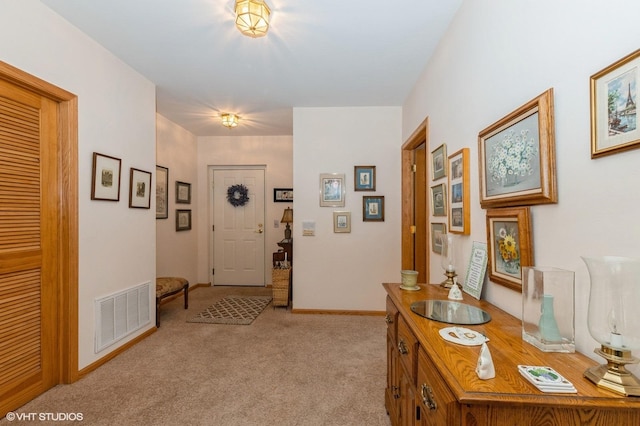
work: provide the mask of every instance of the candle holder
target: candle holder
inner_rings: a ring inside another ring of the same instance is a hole
[[[455,271],[456,253],[454,236],[450,234],[446,234],[442,236],[441,266],[445,270],[444,275],[448,278],[441,283],[442,288],[451,288],[454,284],[454,279],[457,275]]]
[[[601,344],[601,348],[597,348],[593,351],[604,358],[608,364],[589,368],[583,375],[598,386],[626,396],[640,396],[640,380],[625,368],[626,364],[637,364],[640,360],[632,355],[632,351],[640,348],[640,290],[640,259],[633,259],[622,257],[605,256],[600,258],[582,258],[588,267],[591,285],[590,289],[588,315],[588,326],[590,334]]]

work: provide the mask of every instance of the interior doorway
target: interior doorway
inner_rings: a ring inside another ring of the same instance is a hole
[[[428,226],[429,209],[428,186],[428,117],[421,124],[407,140],[402,147],[402,268],[419,271],[418,282],[429,283],[429,248],[430,232]]]
[[[0,61],[0,216],[0,347],[4,348],[0,353],[0,417],[29,401],[59,383],[74,382],[78,377],[78,254],[77,100],[76,96]]]
[[[263,166],[255,168],[214,168],[210,170],[211,176],[212,224],[210,228],[212,233],[211,270],[211,282],[215,285],[265,286],[265,171]]]

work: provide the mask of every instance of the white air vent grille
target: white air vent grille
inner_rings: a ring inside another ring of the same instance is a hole
[[[96,329],[95,352],[97,353],[121,339],[131,334],[150,323],[150,311],[149,300],[150,282],[146,282],[138,286],[95,300],[96,324]]]

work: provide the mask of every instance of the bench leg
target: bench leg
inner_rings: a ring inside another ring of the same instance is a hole
[[[160,326],[160,300],[162,300],[158,297],[156,297],[156,327],[159,328]]]
[[[188,309],[188,299],[189,285],[187,282],[184,287],[184,309]]]

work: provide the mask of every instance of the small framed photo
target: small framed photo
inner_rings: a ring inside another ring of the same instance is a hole
[[[432,215],[437,217],[440,216],[447,216],[446,203],[446,193],[445,184],[439,184],[431,187],[431,193],[432,201],[431,199],[432,211]]]
[[[293,202],[293,188],[274,188],[274,195],[273,193],[274,202]]]
[[[435,181],[440,179],[446,177],[446,163],[447,159],[446,148],[446,144],[442,144],[431,153],[432,176],[432,180]]]
[[[443,223],[431,223],[431,243],[432,251],[437,254],[442,254],[442,250],[443,246],[442,239],[446,232],[446,225]]]
[[[185,231],[191,229],[191,209],[186,210],[178,209],[176,212],[176,231]]]
[[[93,164],[92,183],[91,200],[119,201],[120,191],[121,163],[121,159],[93,152]]]
[[[488,208],[553,203],[557,203],[553,102],[553,89],[549,89],[543,93],[479,133],[480,204],[482,208]]]
[[[324,173],[320,175],[320,207],[344,207],[345,203],[345,175],[336,173]]]
[[[640,130],[637,126],[637,86],[640,79],[640,48],[593,75],[590,80],[591,118],[591,155],[592,159],[632,149],[640,148]]]
[[[351,233],[351,213],[344,211],[333,211],[333,221],[334,233]]]
[[[176,203],[181,204],[191,204],[191,184],[183,182],[176,181]]]
[[[449,231],[451,233],[466,235],[470,235],[470,217],[469,194],[469,148],[463,148],[448,157],[448,209]]]
[[[495,283],[500,284],[517,291],[522,291],[522,268],[526,266],[532,266],[534,261],[530,213],[529,207],[518,207],[514,208],[490,209],[486,213],[487,242],[489,261],[489,279]]]
[[[169,172],[168,168],[160,166],[156,166],[156,219],[168,219],[168,174]]]
[[[376,166],[354,166],[354,191],[376,191]]]
[[[152,173],[132,168],[130,170],[130,180],[129,203],[129,208],[139,208],[150,209],[150,203],[151,181]]]
[[[384,196],[363,196],[363,221],[384,221]]]

